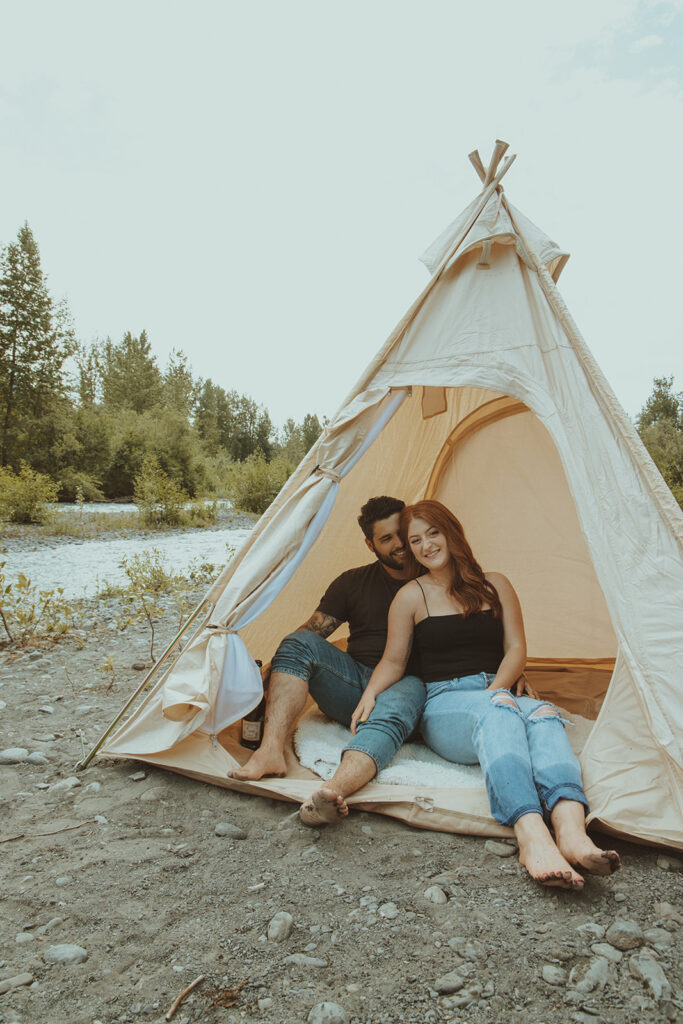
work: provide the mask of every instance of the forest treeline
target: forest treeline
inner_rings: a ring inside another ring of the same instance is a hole
[[[52,478],[61,500],[131,497],[144,463],[152,457],[162,472],[191,496],[228,493],[238,477],[257,488],[255,512],[273,496],[322,431],[318,416],[308,412],[299,422],[291,418],[277,431],[267,410],[250,397],[195,376],[184,352],[174,350],[165,368],[159,366],[145,331],[85,344],[77,340],[67,305],[53,300],[42,269],[38,245],[27,223],[22,225],[15,240],[0,251],[0,465],[18,471],[22,465]],[[245,469],[253,480],[245,481]]]
[[[211,380],[196,379],[184,352],[174,351],[164,369],[159,366],[145,331],[87,345],[77,340],[66,303],[55,302],[49,293],[37,243],[27,223],[22,225],[15,241],[0,250],[0,466],[17,472],[22,466],[51,478],[61,500],[116,498],[132,496],[143,467],[172,481],[188,495],[228,495],[238,507],[261,513],[322,431],[318,417],[308,412],[299,422],[291,418],[277,431],[266,409],[249,396],[222,387]],[[636,421],[638,432],[679,503],[683,506],[683,394],[674,391],[673,377],[655,378],[652,392]]]

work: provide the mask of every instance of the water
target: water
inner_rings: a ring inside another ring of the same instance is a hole
[[[216,575],[228,561],[232,552],[228,552],[227,547],[237,550],[252,530],[243,529],[193,530],[126,539],[119,537],[103,540],[61,540],[50,547],[42,546],[36,550],[10,552],[0,555],[0,561],[5,561],[4,573],[10,580],[22,571],[40,589],[63,588],[65,598],[76,598],[93,595],[106,582],[113,585],[126,583],[127,579],[119,564],[122,559],[154,548],[161,552],[170,571],[184,572],[194,559],[216,565]]]

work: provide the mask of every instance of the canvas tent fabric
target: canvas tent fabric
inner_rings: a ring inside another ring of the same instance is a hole
[[[498,178],[493,179],[424,255],[432,278],[317,442],[208,593],[206,609],[190,642],[129,718],[105,741],[103,756],[131,757],[231,788],[300,802],[320,783],[289,751],[287,777],[250,783],[227,779],[227,772],[248,755],[237,743],[235,722],[262,697],[254,657],[267,663],[281,638],[310,616],[331,578],[368,558],[356,520],[359,508],[372,494],[397,494],[408,503],[434,496],[456,512],[483,567],[508,574],[520,595],[528,634],[529,672],[541,695],[594,722],[580,756],[592,818],[604,829],[647,842],[683,848],[681,724],[683,625],[683,516],[577,331],[555,285],[568,255],[505,201]],[[491,818],[484,787],[417,787],[370,784],[349,800],[351,805],[392,815],[425,828],[490,835],[510,834]]]

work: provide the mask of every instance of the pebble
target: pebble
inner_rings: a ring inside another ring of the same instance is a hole
[[[55,886],[62,887],[70,883],[72,880],[71,876],[59,876],[55,882]]]
[[[50,787],[50,793],[68,793],[81,786],[80,780],[76,776],[71,776],[53,783]]]
[[[391,902],[380,904],[379,909],[379,913],[381,917],[392,920],[398,916],[399,910],[395,903]]]
[[[284,958],[284,963],[307,968],[325,968],[329,966],[329,961],[307,955],[303,953],[295,953]]]
[[[280,911],[274,915],[268,925],[267,932],[268,940],[272,942],[281,942],[287,939],[290,935],[293,929],[293,919],[292,915],[285,911]]]
[[[37,929],[39,935],[44,935],[53,928],[64,922],[62,917],[55,917],[50,919],[46,924]]]
[[[147,773],[144,771],[139,771],[132,773],[129,777],[132,781],[136,782],[141,781],[147,778]]]
[[[44,705],[37,708],[41,713],[52,715],[54,712],[54,707],[50,705]]]
[[[644,939],[643,933],[637,922],[626,920],[616,920],[607,931],[605,936],[608,943],[618,949],[623,951],[632,949],[643,945]]]
[[[506,858],[514,855],[516,851],[516,846],[493,840],[487,840],[484,845],[486,851],[500,858]]]
[[[131,669],[134,671],[144,671],[148,667],[146,663],[138,661],[131,664]]]
[[[62,964],[76,964],[84,962],[88,956],[86,949],[78,945],[72,944],[51,945],[44,953],[44,959],[47,963]]]
[[[365,835],[369,837],[373,837],[374,835],[372,828],[368,825],[361,825],[361,832]]]
[[[161,786],[157,786],[155,787],[151,787],[145,790],[140,794],[139,799],[144,802],[152,802],[161,799],[166,793],[165,787]]]
[[[0,994],[3,994],[16,988],[31,984],[33,981],[33,976],[28,973],[23,973],[0,981]]]
[[[591,946],[592,952],[599,956],[604,957],[608,960],[617,963],[621,961],[623,957],[623,953],[618,949],[607,943],[596,943]]]
[[[616,892],[614,895],[615,902],[620,903],[625,903],[627,900],[627,895],[622,892]]]
[[[307,1018],[308,1024],[348,1024],[349,1018],[344,1008],[339,1004],[332,1002],[323,1002],[314,1006],[311,1010]]]
[[[478,983],[474,983],[459,993],[450,997],[446,997],[441,1000],[440,1004],[443,1009],[456,1009],[465,1007],[479,998],[482,993],[482,987]]]
[[[4,710],[5,709],[7,705],[5,701],[0,700],[0,711]]]
[[[592,992],[597,989],[602,991],[609,978],[609,965],[607,960],[603,957],[596,957],[589,964],[584,976],[579,981],[579,972],[577,967],[572,968],[569,977],[569,984],[579,992],[584,994]]]
[[[437,885],[431,885],[424,893],[424,897],[429,901],[433,903],[442,905],[448,903],[448,897],[442,888]]]
[[[214,834],[219,837],[226,837],[237,840],[243,840],[247,838],[247,833],[239,827],[227,822],[222,822],[215,825]]]
[[[17,934],[14,941],[18,944],[22,944],[35,941],[35,937],[29,931],[25,931]]]
[[[443,995],[449,995],[459,991],[463,988],[465,981],[456,971],[452,971],[443,976],[436,981],[433,986],[437,993]]]
[[[263,997],[258,999],[258,1006],[259,1010],[264,1011],[271,1008],[273,1003],[273,999],[269,997]]]
[[[654,904],[654,911],[658,918],[666,920],[672,920],[679,924],[683,924],[683,918],[671,904],[667,902],[662,902]]]
[[[588,936],[599,940],[603,938],[606,930],[605,927],[595,922],[588,922],[577,927],[577,931],[584,936]]]
[[[648,944],[652,946],[660,952],[669,948],[673,942],[671,934],[665,929],[655,927],[644,931],[644,937]]]
[[[646,984],[657,1001],[663,998],[671,998],[671,987],[660,965],[651,957],[645,954],[634,954],[629,961],[629,970],[632,976]]]
[[[30,754],[27,748],[8,748],[0,752],[0,765],[11,765],[25,762]]]
[[[667,871],[681,871],[683,868],[683,860],[677,857],[668,854],[666,855],[662,855],[657,858],[657,866],[661,869]]]
[[[542,968],[542,977],[547,984],[555,986],[564,986],[568,978],[568,972],[562,968],[549,964],[544,964]]]
[[[83,794],[90,792],[91,793],[96,793],[100,791],[102,787],[102,783],[98,781],[92,781],[86,785],[83,789]]]
[[[49,764],[49,759],[44,753],[39,751],[31,752],[26,759],[27,763],[34,765],[45,765]]]

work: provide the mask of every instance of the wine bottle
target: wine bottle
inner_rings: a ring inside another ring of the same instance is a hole
[[[246,748],[254,751],[258,749],[262,741],[266,704],[265,695],[260,703],[241,720],[241,735],[240,744]],[[259,660],[255,660],[260,669],[263,663]]]

